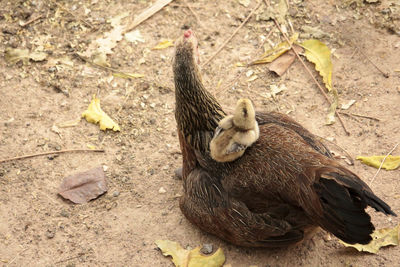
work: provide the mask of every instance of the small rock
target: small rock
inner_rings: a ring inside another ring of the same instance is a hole
[[[166,190],[162,187],[161,187],[158,192],[161,194],[167,193],[166,192]]]
[[[71,215],[70,214],[68,211],[64,210],[63,209],[60,213],[61,216],[67,218]]]
[[[211,254],[213,251],[213,245],[209,243],[203,244],[203,247],[201,249],[201,253],[205,254],[208,255],[206,254]]]
[[[49,239],[50,239],[54,238],[55,234],[55,230],[47,229],[46,234],[45,232],[45,236]]]
[[[112,195],[114,196],[112,197],[117,197],[121,194],[120,193],[119,191],[115,191],[115,193],[114,191]]]

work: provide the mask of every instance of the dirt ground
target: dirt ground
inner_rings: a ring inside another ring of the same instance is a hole
[[[143,78],[129,79],[114,77],[110,71],[87,64],[75,56],[75,52],[84,52],[92,41],[111,29],[108,19],[128,11],[129,16],[121,21],[124,25],[153,2],[144,0],[128,1],[75,0],[69,1],[27,1],[1,0],[0,5],[0,159],[55,150],[86,148],[90,145],[105,149],[106,153],[64,153],[57,156],[43,156],[0,163],[0,264],[6,266],[159,266],[172,266],[172,262],[157,250],[154,241],[158,239],[176,240],[186,248],[211,243],[215,249],[222,246],[227,259],[225,263],[237,266],[400,266],[399,247],[384,248],[376,255],[359,253],[340,244],[337,239],[320,232],[311,240],[291,248],[274,250],[236,247],[200,231],[186,220],[179,210],[178,199],[182,191],[182,182],[174,176],[174,170],[182,164],[174,116],[174,88],[171,67],[173,47],[161,50],[150,50],[163,39],[176,39],[189,26],[198,34],[202,61],[209,58],[240,24],[258,3],[254,0],[246,7],[237,1],[175,1],[137,27],[145,40],[136,44],[121,39],[108,57],[111,67],[128,72],[144,74]],[[244,69],[236,66],[237,62],[248,62],[262,54],[263,39],[272,31],[269,39],[274,45],[282,41],[280,33],[271,21],[266,21],[264,3],[238,33],[203,71],[203,81],[229,111],[239,97],[250,97],[258,110],[274,110],[289,114],[314,133],[338,144],[352,155],[385,155],[400,141],[399,112],[400,94],[400,7],[398,1],[339,1],[312,1],[290,0],[288,19],[303,40],[310,38],[310,31],[303,26],[318,27],[322,32],[311,32],[314,37],[326,43],[333,52],[333,84],[338,90],[341,103],[357,100],[346,112],[379,118],[379,121],[353,116],[341,115],[351,135],[347,137],[338,121],[330,126],[324,125],[328,104],[300,63],[296,61],[282,78],[269,73],[265,64]],[[109,190],[105,195],[84,205],[75,205],[57,196],[57,190],[65,176],[105,164]],[[101,101],[102,108],[121,125],[121,132],[100,131],[98,126],[82,120],[76,127],[60,128],[60,136],[51,130],[53,125],[79,118],[96,92]],[[398,170],[389,172],[382,170],[371,185],[374,192],[400,214],[400,186]],[[7,47],[46,51],[49,55],[46,61],[12,65],[5,62],[4,53]],[[357,162],[348,167],[369,182],[377,170]],[[389,218],[370,210],[374,222],[378,228],[396,226],[398,218]],[[265,97],[273,84],[288,88],[273,98]],[[259,77],[251,82],[245,74],[250,69]],[[388,79],[370,63],[368,58],[389,75]],[[23,27],[20,23],[36,18],[42,16]],[[166,193],[160,193],[161,186]]]

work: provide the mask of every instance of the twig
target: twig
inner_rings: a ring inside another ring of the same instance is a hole
[[[105,152],[105,150],[103,149],[66,149],[68,150],[51,151],[40,153],[27,155],[8,158],[0,160],[0,163],[2,163],[10,161],[18,160],[35,157],[39,156],[55,154],[59,154],[73,152]]]
[[[33,22],[34,22],[43,17],[43,15],[41,14],[37,16],[33,18],[32,18],[29,20],[25,22],[21,23],[20,24],[21,27],[25,27]]]
[[[142,12],[137,16],[135,18],[131,25],[124,30],[124,33],[128,32],[132,30],[137,26],[152,16],[160,10],[174,0],[158,0],[151,6]]]
[[[6,264],[6,266],[10,266],[11,264],[12,263],[24,252],[29,249],[27,248],[24,249],[17,254],[11,261]]]
[[[358,47],[356,43],[351,41],[351,42],[362,55],[377,69],[385,78],[389,78],[389,73],[387,72],[385,72],[378,67],[363,51]]]
[[[78,258],[86,254],[82,252],[80,254],[79,252],[77,256],[70,257],[63,260],[58,261],[53,264],[56,264],[62,263],[73,259],[74,259]]]
[[[353,113],[348,113],[341,111],[339,111],[339,113],[345,115],[349,116],[353,116],[357,117],[364,118],[377,121],[380,121],[380,119],[373,117],[359,114]]]
[[[199,25],[203,28],[205,28],[203,24],[197,14],[193,9],[187,2],[186,0],[185,2],[186,6],[195,17]]]
[[[74,259],[78,258],[86,254],[84,253],[80,253],[76,256],[67,258],[66,259],[55,262],[54,264],[56,264],[68,261]]]
[[[309,75],[310,75],[314,82],[316,84],[330,106],[332,106],[332,102],[330,100],[328,96],[322,87],[313,75],[309,68],[306,65],[300,56],[295,49],[291,46],[291,50],[295,53],[297,57],[300,61],[303,66],[306,70]],[[337,109],[335,109],[335,113],[344,130],[347,135],[350,135],[350,132],[348,132],[345,126]],[[274,21],[279,30],[282,34],[288,43],[289,45],[290,43],[290,42],[288,38],[285,33],[284,33],[275,18]]]
[[[97,28],[96,27],[87,21],[81,18],[80,18],[75,14],[60,4],[58,3],[54,0],[49,0],[56,5],[61,9],[65,11],[71,15],[76,19],[82,22],[88,26],[93,29]]]
[[[397,143],[388,153],[383,159],[377,171],[371,180],[369,184],[370,187],[371,185],[379,172],[381,169],[386,159],[397,147],[400,143]]]
[[[260,0],[258,4],[256,6],[245,19],[235,30],[228,39],[225,40],[225,41],[212,56],[201,65],[201,67],[204,67],[211,62],[214,57],[223,49],[226,45],[236,34],[247,22],[254,13],[260,6],[262,2],[262,0]]]

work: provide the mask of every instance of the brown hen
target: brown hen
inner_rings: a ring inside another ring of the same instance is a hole
[[[180,200],[180,208],[187,219],[205,231],[237,245],[255,247],[282,247],[301,241],[307,233],[319,226],[346,242],[366,244],[370,241],[374,226],[369,215],[365,211],[367,205],[384,214],[396,215],[389,206],[375,195],[372,191],[358,176],[335,161],[326,147],[312,134],[288,116],[278,113],[258,113],[256,117],[260,132],[259,139],[239,158],[233,162],[221,163],[213,160],[210,156],[209,145],[219,121],[226,115],[217,101],[203,86],[198,65],[197,39],[191,30],[187,30],[182,38],[177,42],[173,66],[176,100],[175,116],[177,123],[179,140],[183,158],[183,178],[184,194]]]

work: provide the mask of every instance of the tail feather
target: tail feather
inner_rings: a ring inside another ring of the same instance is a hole
[[[365,211],[366,205],[368,205],[355,195],[350,194],[349,190],[339,184],[334,180],[330,179],[321,178],[319,183],[314,185],[320,197],[323,208],[323,218],[320,222],[321,226],[342,240],[348,243],[356,243],[365,244],[369,243],[372,239],[370,235],[375,229],[371,222],[371,218]]]

